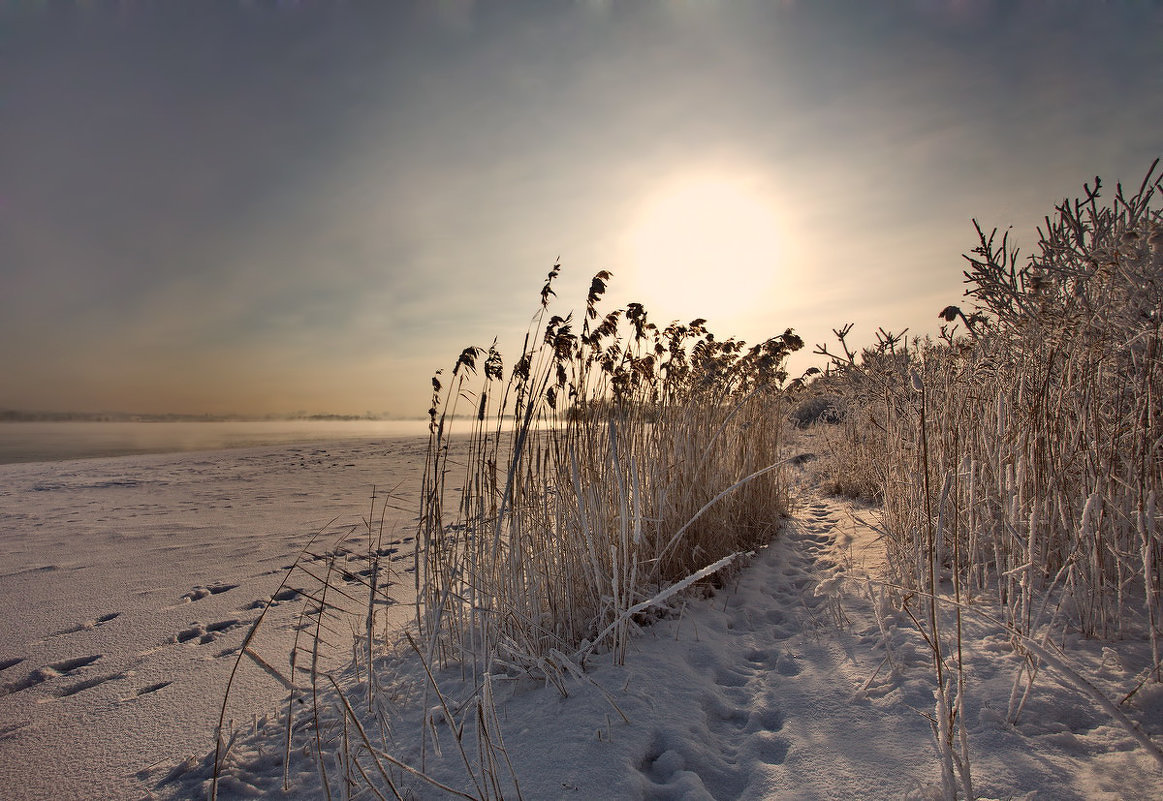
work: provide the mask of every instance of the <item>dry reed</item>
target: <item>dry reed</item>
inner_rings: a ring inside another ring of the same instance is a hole
[[[1139,667],[1143,679],[1159,682],[1163,548],[1160,499],[1163,486],[1163,365],[1159,330],[1163,315],[1163,216],[1151,203],[1160,186],[1155,163],[1133,196],[1118,187],[1110,205],[1100,205],[1098,178],[1081,200],[1059,204],[1040,230],[1037,252],[1023,264],[1007,240],[976,226],[979,242],[965,272],[972,313],[950,305],[939,314],[946,322],[939,341],[907,339],[881,331],[877,344],[858,353],[846,344],[850,326],[836,331],[842,352],[817,349],[833,363],[817,389],[844,398],[838,431],[828,438],[835,456],[831,488],[880,500],[892,582],[902,588],[900,604],[920,596],[927,608],[917,624],[931,643],[939,707],[934,717],[947,797],[972,794],[965,735],[959,709],[964,690],[960,659],[960,613],[976,597],[999,603],[1016,651],[1025,658],[1009,703],[1009,721],[1017,722],[1053,635],[1070,626],[1089,637],[1141,637],[1150,643],[1150,662]]]

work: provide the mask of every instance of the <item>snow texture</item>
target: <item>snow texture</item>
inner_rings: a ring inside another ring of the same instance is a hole
[[[5,799],[203,798],[209,790],[214,730],[224,682],[241,639],[311,533],[325,527],[332,543],[351,528],[351,548],[358,549],[371,486],[415,480],[425,444],[403,441],[0,467],[4,558],[0,587],[9,612],[0,622],[0,782]],[[524,799],[650,799],[655,801],[753,799],[938,798],[940,774],[930,722],[935,692],[929,650],[908,617],[883,601],[883,553],[872,527],[874,512],[801,487],[792,519],[719,590],[678,597],[633,639],[624,667],[599,653],[560,685],[501,672],[489,678],[500,732]],[[968,614],[963,648],[968,690],[966,711],[975,793],[983,799],[1163,799],[1163,771],[1127,731],[1044,665],[1017,725],[1006,723],[1007,702],[1022,659],[991,622]],[[332,676],[375,747],[449,785],[474,793],[447,722],[411,649],[396,646],[377,659],[375,693],[342,646],[322,665],[319,685],[326,772],[334,789],[353,766],[338,758],[344,706],[325,674]],[[231,712],[236,731],[218,797],[322,798],[312,716],[306,705],[293,704],[291,764],[283,765],[288,691],[247,661]],[[1139,642],[1101,643],[1070,637],[1065,644],[1069,663],[1116,703],[1132,692],[1122,709],[1157,745],[1163,738],[1163,689],[1144,685],[1125,665],[1142,664]],[[255,647],[282,671],[303,599],[288,593],[261,630],[274,635]],[[477,698],[458,668],[435,671],[455,718]],[[452,797],[422,780],[395,769],[391,774],[406,799]],[[405,508],[390,539],[405,556],[412,513]],[[398,621],[407,620],[408,559],[400,559]],[[470,764],[478,757],[471,724],[465,728]],[[498,778],[513,798],[511,775],[503,768]]]
[[[414,439],[373,442],[348,442],[210,452],[0,465],[0,593],[6,612],[0,619],[0,797],[7,799],[133,799],[145,797],[151,769],[212,746],[225,683],[245,635],[299,553],[318,530],[317,552],[346,539],[353,550],[365,550],[372,485],[397,491],[388,510],[384,549],[400,572],[410,566],[414,505],[427,443]],[[284,672],[303,602],[291,583],[278,596],[252,647]],[[280,683],[254,667],[239,673],[229,713],[234,720],[248,720],[268,710],[284,692]],[[357,587],[366,563],[351,562],[349,584]],[[349,650],[330,654],[335,667],[350,659]],[[405,616],[412,595],[403,593],[397,615]]]

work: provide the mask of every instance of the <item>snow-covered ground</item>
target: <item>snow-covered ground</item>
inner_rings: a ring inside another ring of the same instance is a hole
[[[204,798],[222,687],[244,633],[309,535],[339,514],[329,533],[352,525],[355,548],[372,486],[408,479],[400,497],[412,500],[424,445],[416,441],[88,461],[0,468],[2,541],[0,671],[0,782],[3,798]],[[883,555],[871,527],[875,512],[819,495],[804,479],[792,521],[716,594],[679,601],[634,639],[624,667],[601,654],[559,687],[518,676],[493,678],[496,720],[524,799],[802,799],[935,797],[940,775],[928,718],[934,706],[930,651],[907,617],[876,602]],[[1122,727],[1046,666],[1017,725],[1004,722],[1018,664],[1006,636],[985,620],[967,616],[963,650],[968,686],[966,716],[975,793],[983,798],[1163,799],[1163,767]],[[377,660],[378,691],[369,699],[365,672],[336,655],[327,663],[385,768],[390,755],[475,795],[468,773],[415,657],[405,649],[387,653]],[[239,735],[231,749],[219,797],[322,798],[310,705],[294,705],[288,795],[283,795],[286,690],[251,663],[243,662],[243,692],[230,711]],[[329,682],[321,682],[319,710],[328,781],[341,798],[346,773],[363,785],[362,766],[385,798],[393,797]],[[1116,704],[1137,687],[1142,644],[1070,641],[1070,662]],[[275,633],[255,647],[283,670],[300,604],[291,600],[274,608],[262,630]],[[1148,684],[1120,708],[1158,744],[1163,741],[1163,690]],[[454,718],[475,700],[458,669],[436,673]],[[430,782],[390,771],[402,798],[451,798]],[[411,512],[405,509],[390,540],[405,555]],[[345,736],[361,764],[335,760]],[[478,758],[472,724],[464,731],[471,766]],[[398,619],[407,618],[405,580],[399,587]],[[512,788],[510,771],[500,766],[500,786]]]
[[[401,500],[388,509],[386,545],[407,556],[426,442],[415,438],[372,442],[342,442],[207,452],[0,465],[0,713],[0,799],[137,799],[147,794],[139,772],[212,745],[225,683],[243,637],[302,548],[322,528],[317,547],[326,548],[346,532],[364,546],[373,485]],[[287,591],[261,629],[254,648],[277,664],[285,664],[302,604]],[[271,707],[283,687],[261,671],[240,669],[229,714],[244,720]]]

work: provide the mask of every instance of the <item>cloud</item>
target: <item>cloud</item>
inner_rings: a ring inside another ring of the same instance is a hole
[[[0,338],[14,345],[0,352],[0,369],[19,378],[21,404],[69,405],[70,400],[240,404],[329,396],[341,407],[358,391],[421,401],[425,376],[469,343],[522,334],[546,269],[561,256],[563,306],[579,303],[595,270],[612,269],[611,303],[630,282],[618,243],[638,202],[671,176],[700,163],[742,163],[775,187],[791,240],[787,282],[772,293],[771,318],[777,325],[826,331],[850,313],[932,322],[931,299],[954,303],[960,290],[959,253],[972,245],[969,217],[1025,227],[1094,173],[1136,181],[1158,147],[1163,56],[1153,44],[1160,11],[1080,5],[1048,17],[1034,3],[691,3],[679,14],[670,3],[458,4],[307,4],[285,9],[165,4],[136,16],[22,20],[13,36],[0,135]]]

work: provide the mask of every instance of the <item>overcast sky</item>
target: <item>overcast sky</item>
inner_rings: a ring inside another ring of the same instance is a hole
[[[812,345],[850,321],[858,342],[870,342],[877,327],[934,333],[940,307],[961,301],[961,255],[975,245],[971,219],[1013,230],[1028,250],[1041,217],[1095,176],[1137,184],[1163,147],[1163,5],[1153,2],[935,0],[734,2],[707,0],[312,2],[42,2],[0,1],[0,408],[61,411],[425,413],[429,375],[469,344],[510,343],[526,329],[546,271],[561,257],[561,311],[581,305],[593,272],[613,271],[611,303],[641,300],[657,319],[707,317],[716,334],[758,341],[792,326]]]

